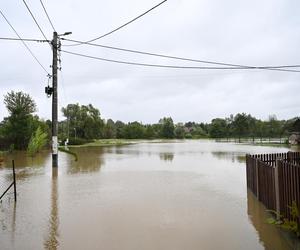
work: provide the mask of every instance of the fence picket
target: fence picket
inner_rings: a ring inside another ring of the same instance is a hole
[[[295,201],[299,209],[300,207],[300,152],[290,152],[286,153],[266,154],[246,155],[246,170],[247,186],[265,206],[269,209],[277,210],[287,218],[291,218],[290,210],[289,206]]]

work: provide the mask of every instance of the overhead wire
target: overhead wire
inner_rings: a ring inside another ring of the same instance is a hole
[[[176,69],[186,69],[215,70],[235,70],[256,69],[266,69],[282,71],[295,72],[300,72],[300,71],[294,70],[284,69],[280,69],[264,67],[259,68],[257,67],[217,67],[197,66],[186,66],[170,65],[154,64],[142,63],[126,61],[108,59],[106,58],[99,57],[83,54],[64,50],[60,50],[63,52],[69,54],[87,58],[92,59],[108,62],[131,65],[149,67],[163,68]]]
[[[89,40],[85,42],[82,42],[85,43],[92,42],[98,40],[107,36],[121,29],[137,20],[147,14],[161,5],[167,1],[168,0],[165,0],[163,1],[146,11],[138,16],[134,18],[122,25],[114,29],[113,30],[102,35],[93,39]],[[82,45],[82,43],[76,43],[75,44],[63,45],[66,46],[75,46]]]
[[[48,40],[46,36],[40,26],[33,14],[26,2],[27,1],[23,0],[23,2],[25,5],[27,9],[34,21],[40,31],[45,39],[46,40]]]
[[[22,40],[28,42],[51,42],[48,40],[32,39],[26,38],[19,39],[19,38],[2,37],[1,38],[0,36],[0,40],[4,40],[15,41],[20,41]]]
[[[63,40],[76,42],[81,43],[85,45],[88,45],[108,49],[126,52],[144,55],[172,59],[184,61],[194,62],[201,63],[217,65],[228,66],[241,68],[258,69],[271,69],[290,68],[296,68],[300,67],[300,65],[289,65],[269,66],[251,66],[236,64],[221,62],[212,61],[195,59],[167,55],[135,50],[122,48],[104,45],[87,42],[64,38],[60,38]]]
[[[40,0],[40,2],[48,19],[48,20],[50,23],[53,29],[53,31],[57,31],[56,30],[51,20],[45,7],[42,1],[43,0]]]
[[[32,51],[24,41],[21,37],[16,30],[8,20],[2,11],[0,9],[0,13],[7,23],[12,29],[14,32],[18,37],[23,44],[30,53],[32,56],[41,67],[47,74],[49,76],[50,74],[37,58]]]

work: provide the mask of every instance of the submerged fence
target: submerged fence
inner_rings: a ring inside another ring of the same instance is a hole
[[[266,207],[268,209],[275,210],[279,214],[283,215],[286,218],[292,219],[290,206],[291,207],[293,202],[296,202],[297,207],[300,208],[300,152],[289,152],[287,153],[253,155],[246,155],[247,186]]]

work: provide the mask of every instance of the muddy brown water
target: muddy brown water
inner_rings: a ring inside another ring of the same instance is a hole
[[[266,223],[268,215],[264,208],[246,188],[245,164],[244,157],[246,153],[261,153],[284,152],[289,150],[281,147],[267,147],[226,143],[216,143],[212,141],[176,141],[164,143],[154,143],[146,142],[139,144],[124,146],[77,148],[72,150],[78,154],[78,161],[75,163],[73,156],[63,153],[59,153],[59,168],[52,171],[50,152],[44,152],[32,158],[21,152],[6,157],[4,162],[0,167],[0,192],[12,181],[11,170],[11,160],[15,159],[17,170],[17,182],[18,200],[15,205],[11,192],[0,202],[0,249],[93,249],[116,250],[160,250],[260,249],[291,249],[291,245],[285,236],[275,227]]]

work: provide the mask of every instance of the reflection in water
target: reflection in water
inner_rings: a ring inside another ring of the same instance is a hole
[[[300,249],[290,246],[293,242],[288,242],[287,238],[282,237],[284,233],[282,232],[276,227],[267,223],[267,219],[271,216],[267,211],[266,213],[266,208],[259,202],[249,189],[247,193],[248,207],[248,215],[259,236],[261,242],[262,242],[266,249],[274,249],[278,250],[289,249]]]
[[[45,166],[45,163],[49,156],[49,152],[50,151],[46,150],[37,154],[33,157],[29,156],[26,151],[14,151],[13,153],[5,154],[4,161],[2,165],[3,168],[10,168],[13,160],[15,161],[15,165],[16,169],[20,168],[29,167],[40,168]]]
[[[48,150],[38,153],[36,156],[32,157],[27,154],[26,151],[15,151],[11,153],[5,155],[3,164],[0,166],[0,170],[1,168],[9,170],[5,176],[6,181],[10,181],[12,177],[11,172],[12,164],[12,160],[14,160],[17,174],[18,180],[25,180],[32,176],[42,174],[44,173],[44,167],[46,164],[47,160],[49,160],[51,155],[50,155]]]
[[[233,163],[237,161],[239,163],[244,163],[245,161],[245,157],[246,153],[242,154],[238,154],[235,152],[218,151],[214,151],[216,152],[211,152],[213,156],[219,159],[229,160]]]
[[[45,249],[57,250],[55,249],[57,249],[59,245],[58,238],[59,235],[58,230],[59,223],[58,206],[58,199],[57,184],[58,168],[52,168],[52,179],[51,200],[51,211],[49,221],[49,231],[48,236],[45,241],[44,244]]]
[[[170,153],[169,151],[169,153],[165,152],[164,153],[160,153],[159,156],[161,160],[168,161],[172,162],[174,158],[174,153]]]
[[[258,202],[248,197],[248,216],[246,206],[247,199],[244,163],[239,163],[239,157],[247,153],[262,153],[266,151],[265,147],[245,146],[230,144],[219,144],[208,141],[188,141],[184,143],[160,144],[147,143],[120,147],[72,148],[78,155],[78,162],[74,162],[74,156],[60,152],[59,178],[54,168],[51,179],[51,152],[39,154],[35,159],[19,153],[17,164],[18,191],[19,195],[17,207],[13,210],[14,201],[0,203],[0,249],[120,249],[129,250],[170,249],[174,250],[223,249],[263,249],[263,245],[268,249],[290,249],[276,228],[264,223],[266,217],[264,209],[257,210]],[[11,175],[11,158],[0,170],[0,181]],[[287,149],[268,148],[268,152],[285,152]],[[24,171],[25,180],[21,182],[19,173]],[[217,235],[219,240],[211,240],[211,235]]]
[[[110,147],[102,148],[103,152],[104,153],[118,155],[125,155],[123,154],[138,156],[144,153],[133,147],[129,147],[129,146],[124,148],[124,146],[113,146],[115,147]]]
[[[104,165],[104,160],[103,158],[104,150],[103,148],[95,147],[87,147],[83,148],[72,148],[71,151],[75,152],[78,156],[78,160],[76,161],[75,162],[73,156],[69,156],[67,162],[68,160],[68,172],[69,174],[73,174],[85,172],[94,172],[99,171],[102,165]]]
[[[11,236],[12,238],[11,239],[13,243],[15,238],[14,235],[15,237],[16,225],[16,204],[18,203],[14,202],[13,212],[12,219],[12,229]]]

